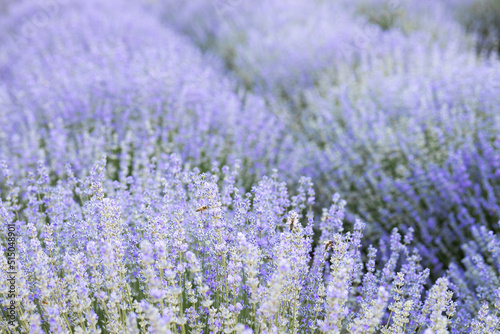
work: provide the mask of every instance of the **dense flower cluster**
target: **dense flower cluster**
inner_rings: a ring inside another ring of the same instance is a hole
[[[463,1],[313,0],[274,0],[254,2],[240,0],[188,1],[11,0],[0,3],[0,248],[0,331],[7,333],[297,333],[500,333],[500,63],[493,49],[498,46],[496,0]]]
[[[69,166],[56,184],[51,186],[47,168],[40,164],[36,173],[29,173],[27,193],[23,193],[9,177],[5,176],[10,188],[0,206],[1,219],[7,224],[15,224],[20,233],[17,240],[19,293],[15,300],[19,304],[18,331],[33,333],[52,332],[59,333],[180,333],[254,333],[337,333],[347,330],[352,333],[411,333],[415,332],[448,333],[448,329],[461,330],[466,318],[472,329],[485,328],[484,333],[491,333],[500,323],[500,319],[487,307],[500,308],[499,290],[490,306],[484,301],[477,312],[455,299],[454,287],[448,278],[441,278],[424,294],[430,270],[421,268],[419,253],[411,247],[412,231],[403,236],[394,228],[388,246],[369,247],[367,261],[363,260],[362,235],[365,225],[358,220],[352,232],[345,232],[343,225],[345,203],[337,194],[332,198],[333,204],[321,217],[319,243],[313,244],[314,215],[311,210],[315,200],[310,179],[303,178],[298,189],[291,194],[276,174],[264,178],[248,193],[242,193],[235,178],[236,170],[227,167],[207,173],[182,168],[181,160],[176,156],[164,156],[145,162],[124,181],[112,181],[106,177],[106,159],[99,160],[86,178],[76,178]],[[480,268],[485,295],[498,284],[498,274],[479,259],[467,266],[472,271]],[[484,238],[489,252],[498,261],[498,239],[482,230],[477,232],[477,238]],[[1,257],[2,276],[6,275],[8,266],[6,258]],[[3,285],[1,299],[7,301],[7,288]],[[5,320],[1,324],[4,330],[11,328]],[[460,294],[465,287],[459,285],[456,291]],[[4,165],[3,174],[8,175],[8,168]]]
[[[56,176],[63,171],[65,163],[70,162],[77,173],[88,171],[92,162],[105,154],[126,177],[128,165],[134,163],[133,155],[142,154],[152,156],[161,152],[177,152],[187,161],[209,170],[213,162],[234,163],[234,157],[245,158],[243,167],[250,170],[248,174],[259,174],[268,161],[287,155],[291,148],[283,123],[267,110],[262,99],[248,94],[243,99],[232,81],[223,75],[217,60],[202,55],[186,38],[164,27],[140,9],[132,7],[125,12],[115,12],[116,2],[80,2],[54,0],[53,3],[29,1],[13,8],[5,22],[6,35],[5,52],[0,59],[0,99],[3,108],[0,121],[0,154],[14,172],[24,176],[28,166],[34,167],[39,159],[47,160]]]

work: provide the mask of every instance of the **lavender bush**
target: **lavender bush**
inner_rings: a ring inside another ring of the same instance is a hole
[[[63,172],[65,163],[70,162],[77,174],[86,171],[94,160],[106,153],[115,166],[115,177],[125,178],[135,155],[155,156],[162,152],[177,152],[186,160],[207,171],[215,163],[232,163],[236,157],[243,160],[242,166],[251,181],[251,175],[262,175],[272,160],[278,160],[292,149],[283,123],[267,110],[264,102],[258,97],[247,94],[243,97],[236,91],[235,83],[221,74],[217,61],[204,56],[183,37],[162,26],[138,8],[132,6],[127,12],[115,13],[113,2],[98,4],[67,1],[54,10],[43,25],[35,26],[33,22],[40,12],[45,13],[44,2],[22,4],[14,9],[7,23],[8,48],[0,69],[2,76],[1,91],[3,102],[0,147],[1,158],[8,161],[13,171],[26,177],[27,166],[35,167],[39,159],[47,160],[56,176]],[[291,166],[293,160],[286,158]]]
[[[439,266],[454,258],[456,249],[470,238],[470,228],[477,224],[496,230],[500,212],[498,199],[499,189],[499,126],[498,117],[500,68],[498,62],[486,63],[477,60],[473,54],[462,54],[454,48],[430,50],[406,38],[393,48],[393,53],[381,58],[370,57],[355,70],[353,77],[326,75],[321,86],[307,95],[307,112],[301,114],[299,122],[310,138],[319,144],[319,167],[324,173],[323,193],[332,188],[344,193],[348,202],[353,204],[352,210],[366,221],[376,221],[388,228],[394,226],[415,228],[417,239],[426,244],[421,256],[430,259],[434,266]],[[388,37],[387,43],[393,44],[397,36]]]
[[[351,232],[345,232],[342,223],[345,203],[335,194],[332,206],[325,210],[320,223],[321,243],[312,248],[314,193],[309,180],[304,178],[292,197],[276,174],[263,178],[247,195],[240,191],[230,167],[208,174],[183,169],[179,158],[172,156],[146,162],[125,181],[111,181],[105,175],[105,158],[98,162],[84,179],[75,178],[70,167],[56,185],[49,185],[48,170],[40,163],[37,173],[28,175],[29,188],[24,193],[9,176],[9,169],[4,166],[3,175],[10,190],[1,205],[1,218],[7,224],[15,224],[20,233],[17,239],[19,291],[16,300],[19,306],[17,332],[134,333],[206,332],[245,333],[291,332],[410,333],[416,332],[445,333],[455,324],[456,305],[448,278],[440,278],[424,295],[424,287],[430,271],[421,269],[419,253],[411,247],[412,231],[402,237],[396,229],[392,232],[389,245],[380,247],[380,254],[370,245],[364,265],[361,242],[364,224],[358,221]],[[471,324],[471,328],[497,328],[499,321],[484,305]],[[2,276],[8,271],[6,258],[2,257]],[[13,328],[4,319],[1,327],[6,331]],[[4,285],[1,300],[7,300],[7,292]]]
[[[461,27],[460,6],[452,1],[270,1],[254,3],[236,0],[198,1],[125,1],[27,0],[0,4],[0,241],[3,251],[0,257],[0,329],[9,333],[500,333],[499,144],[500,64],[492,53],[476,51],[477,31]]]

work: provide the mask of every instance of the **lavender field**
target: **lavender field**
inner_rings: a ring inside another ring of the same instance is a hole
[[[500,0],[479,0],[0,0],[0,329],[1,333],[135,334],[144,333],[274,333],[378,333],[387,334],[500,333]]]

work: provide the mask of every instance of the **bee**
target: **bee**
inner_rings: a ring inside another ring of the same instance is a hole
[[[201,208],[196,209],[196,212],[202,212],[206,210],[207,210],[207,206],[205,205],[203,206],[199,207]]]
[[[290,231],[292,231],[294,227],[295,221],[296,219],[295,218],[291,218],[288,223],[289,225]]]
[[[196,208],[196,212],[203,212],[208,209],[217,209],[223,207],[220,204],[215,206],[210,207],[206,205],[204,205],[200,207],[197,210]]]
[[[333,245],[333,241],[329,240],[328,240],[324,242],[325,246],[325,251],[332,247]]]

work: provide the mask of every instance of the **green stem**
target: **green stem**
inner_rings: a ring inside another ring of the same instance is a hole
[[[223,267],[224,273],[223,271],[224,277],[224,281],[225,293],[224,295],[226,304],[226,308],[228,307],[229,299],[228,291],[227,286],[227,268],[225,254],[223,257]]]
[[[292,329],[292,333],[295,334],[296,334],[296,298],[294,298],[293,309],[293,317],[292,322],[293,320]]]
[[[391,312],[388,319],[387,323],[385,327],[385,329],[388,329],[390,323],[391,317],[393,313],[393,311],[391,311]]]

